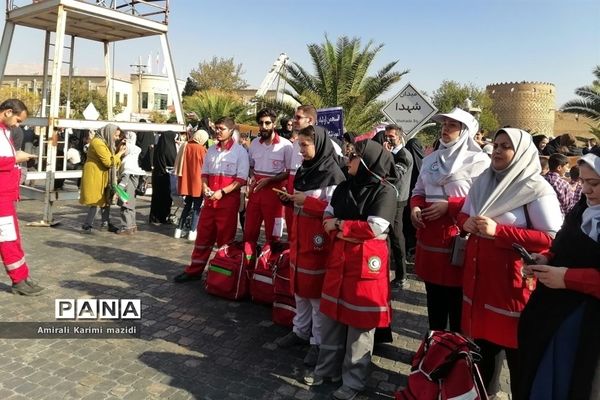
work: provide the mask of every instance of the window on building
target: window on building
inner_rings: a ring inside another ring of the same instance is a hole
[[[166,94],[155,93],[154,96],[154,109],[157,110],[165,110],[167,109],[168,101],[168,95]]]
[[[116,105],[120,104],[120,92],[115,92],[115,98],[114,102],[115,104]]]
[[[123,101],[122,105],[125,107],[127,107],[128,103],[128,95],[129,94],[125,93],[123,95]]]
[[[148,92],[142,92],[142,109],[148,109]]]

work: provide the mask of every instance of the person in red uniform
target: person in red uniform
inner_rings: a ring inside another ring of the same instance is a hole
[[[564,223],[553,242],[550,251],[540,254],[532,254],[538,265],[525,266],[525,274],[537,277],[537,285],[519,319],[518,335],[519,360],[521,367],[519,391],[513,398],[522,399],[543,400],[547,399],[560,400],[572,399],[593,400],[600,398],[600,286],[600,148],[594,148],[578,161],[583,186],[582,191],[583,197],[567,215]]]
[[[330,139],[325,128],[316,125],[317,121],[317,111],[315,107],[311,105],[301,105],[296,110],[293,119],[293,130],[296,135],[300,130],[313,125],[317,131],[322,131],[329,139],[334,150],[332,156],[341,169],[344,165],[342,150],[337,143]],[[296,140],[292,142],[293,148],[290,165],[288,166],[289,176],[288,175],[287,189],[288,193],[294,193],[294,181],[296,172],[303,162],[303,157],[300,153],[300,147],[298,141]],[[293,217],[294,211],[293,207],[285,207],[285,218],[288,231],[292,230],[291,226],[294,219]]]
[[[522,277],[523,264],[520,256],[512,247],[513,242],[519,244],[528,250],[538,252],[548,249],[554,236],[562,224],[559,202],[553,189],[540,174],[541,169],[536,148],[529,133],[515,128],[506,128],[498,131],[495,136],[491,167],[482,173],[472,186],[457,220],[459,227],[470,234],[466,248],[463,280],[462,333],[474,339],[481,349],[480,370],[484,384],[489,388],[496,368],[495,357],[504,349],[510,373],[511,389],[515,394],[520,374],[517,353],[517,326],[519,317],[529,298],[535,282]]]
[[[293,321],[293,331],[275,341],[278,346],[285,347],[305,343],[310,339],[311,347],[304,360],[305,364],[313,367],[317,360],[319,346],[321,342],[321,315],[319,311],[319,304],[324,275],[326,270],[326,261],[329,254],[330,240],[322,227],[323,213],[337,185],[346,179],[334,158],[334,149],[326,133],[310,125],[299,131],[297,143],[304,160],[295,175],[293,194],[280,194],[281,199],[293,203],[294,221],[289,232],[290,242],[290,264],[293,272],[291,276],[296,302],[296,314]]]
[[[14,148],[10,135],[10,128],[20,124],[28,117],[28,110],[24,103],[17,99],[10,99],[0,103],[0,247],[0,255],[8,275],[12,282],[12,292],[19,295],[32,296],[39,295],[43,289],[29,278],[29,270],[22,247],[15,204],[19,199],[19,188],[21,172],[17,164],[31,160],[35,156]]]
[[[442,130],[439,149],[423,159],[422,166],[410,201],[412,222],[417,231],[417,243],[415,257],[415,271],[420,278],[425,281],[429,329],[434,330],[445,330],[449,324],[450,330],[458,332],[460,328],[460,316],[462,301],[462,267],[451,266],[451,250],[454,237],[459,234],[455,220],[473,180],[489,165],[489,158],[473,138],[479,127],[477,120],[470,114],[456,107],[451,113],[435,115],[433,119],[442,123]]]
[[[262,223],[264,221],[266,238],[267,242],[279,241],[283,233],[284,223],[284,208],[277,194],[272,188],[281,189],[285,187],[288,174],[287,168],[290,164],[292,155],[292,144],[286,139],[279,136],[275,130],[276,114],[272,109],[264,108],[257,113],[256,121],[259,126],[259,136],[257,140],[252,141],[248,152],[250,159],[250,180],[248,188],[249,196],[245,219],[244,236],[244,241],[249,243],[254,249],[258,240]]]
[[[352,399],[365,388],[374,342],[374,332],[377,327],[387,327],[391,319],[389,300],[387,234],[395,213],[396,191],[392,184],[385,180],[393,164],[393,157],[379,144],[369,139],[355,143],[355,154],[351,155],[348,165],[349,180],[338,185],[325,212],[324,229],[334,238],[327,264],[320,304],[320,310],[323,315],[322,328],[322,340],[316,368],[303,379],[307,385],[319,385],[327,378],[336,381],[342,378],[343,384],[332,394],[335,399]]]
[[[195,280],[199,280],[209,259],[215,240],[219,247],[234,241],[237,227],[237,215],[240,205],[240,197],[239,190],[246,182],[248,175],[249,163],[247,151],[232,138],[235,125],[234,120],[228,117],[222,117],[215,122],[215,127],[217,143],[209,148],[204,160],[202,175],[204,195],[205,199],[198,224],[199,229],[190,263],[183,272],[174,278],[174,282],[179,283]]]

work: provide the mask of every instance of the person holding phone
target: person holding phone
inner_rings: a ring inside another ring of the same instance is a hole
[[[22,247],[15,204],[19,199],[19,186],[21,171],[18,164],[30,160],[36,156],[20,150],[16,150],[10,136],[10,128],[16,126],[24,122],[28,115],[28,110],[24,103],[17,99],[10,99],[0,103],[0,254],[7,273],[12,282],[12,293],[27,296],[35,296],[40,294],[43,288],[30,279],[28,266],[25,260],[25,255]]]
[[[323,214],[337,185],[345,180],[345,176],[333,158],[335,150],[325,131],[310,125],[298,131],[299,150],[303,160],[295,175],[293,195],[273,187],[283,201],[292,202],[294,221],[289,232],[290,244],[291,285],[294,290],[296,306],[296,314],[293,320],[293,331],[274,342],[283,348],[306,343],[310,340],[311,347],[304,360],[305,365],[315,366],[321,342],[321,327],[322,315],[319,311],[321,291],[326,270],[326,262],[329,255],[331,240],[322,227]]]
[[[100,208],[101,212],[101,227],[116,233],[118,228],[110,223],[110,205],[112,201],[112,185],[117,183],[117,171],[121,164],[121,159],[128,147],[123,142],[115,152],[115,143],[120,137],[121,132],[118,126],[111,124],[107,124],[91,139],[86,161],[83,167],[81,189],[79,203],[89,207],[82,229],[83,233],[91,233],[93,223]]]
[[[589,400],[600,398],[600,377],[599,373],[600,339],[600,149],[593,149],[578,161],[582,183],[582,198],[568,214],[549,251],[532,255],[536,263],[525,268],[525,272],[537,278],[538,284],[521,315],[518,332],[519,348],[519,359],[521,363],[521,382],[517,399],[546,399],[561,400],[566,399]]]
[[[522,275],[523,263],[519,254],[513,248],[513,242],[528,250],[540,252],[549,248],[553,237],[560,228],[562,221],[559,204],[554,190],[540,174],[537,150],[529,133],[519,129],[505,128],[495,134],[491,166],[476,179],[469,192],[457,221],[459,227],[470,234],[465,252],[461,329],[462,333],[474,339],[481,349],[482,359],[479,364],[483,381],[489,391],[496,367],[495,357],[504,349],[510,374],[511,393],[516,394],[519,375],[519,365],[517,353],[517,326],[520,315],[533,289]]]

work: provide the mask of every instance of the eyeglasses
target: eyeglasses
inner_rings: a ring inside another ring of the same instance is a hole
[[[294,120],[300,120],[304,118],[308,118],[310,117],[298,115],[294,115]]]

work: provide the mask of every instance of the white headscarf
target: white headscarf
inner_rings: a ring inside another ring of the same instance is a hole
[[[588,207],[584,212],[582,216],[582,221],[581,228],[583,232],[595,241],[598,241],[600,237],[600,205],[590,205],[588,201]],[[583,162],[592,168],[600,176],[600,157],[592,153],[588,153],[579,159],[578,163],[580,166]]]
[[[492,218],[527,204],[538,198],[549,195],[556,195],[550,184],[541,176],[541,168],[539,160],[538,150],[533,142],[530,134],[522,130],[513,128],[503,128],[496,133],[495,138],[503,133],[508,135],[515,151],[514,156],[507,168],[503,170],[495,170],[492,166],[483,172],[474,182],[468,194],[471,204],[471,215],[482,215]]]
[[[436,193],[430,193],[437,185],[442,193],[441,186],[454,181],[467,180],[477,176],[489,165],[489,158],[473,138],[478,131],[480,125],[472,115],[456,107],[451,113],[435,115],[432,119],[439,121],[448,118],[461,122],[462,128],[458,138],[450,143],[444,143],[440,141],[439,149],[424,158],[421,170],[422,177],[426,187],[426,195],[430,196]]]

